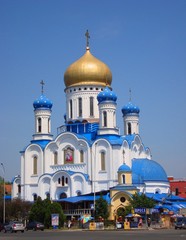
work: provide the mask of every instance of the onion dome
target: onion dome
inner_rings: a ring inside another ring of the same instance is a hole
[[[125,164],[123,164],[119,167],[118,172],[131,172],[131,170],[129,166]]]
[[[51,109],[53,104],[52,103],[46,96],[42,94],[39,98],[34,101],[33,106],[35,110],[40,108],[45,109]]]
[[[162,166],[158,163],[156,161],[145,158],[143,159],[132,159],[132,180],[133,184],[136,184],[143,183],[146,181],[153,181],[164,182],[168,182],[167,175],[165,171]]]
[[[104,86],[109,85],[110,87],[112,80],[112,74],[109,68],[106,64],[99,60],[90,53],[89,47],[86,48],[86,53],[80,58],[69,66],[66,71],[64,75],[64,80],[66,87],[78,86],[83,85],[93,85]]]
[[[123,107],[121,111],[122,111],[123,115],[124,116],[128,114],[139,114],[140,110],[138,106],[134,105],[132,102],[128,102],[128,104],[127,104]]]
[[[105,89],[98,94],[97,99],[99,103],[103,102],[104,101],[112,101],[116,102],[117,98],[117,96],[112,90],[111,91],[109,87],[105,87]]]

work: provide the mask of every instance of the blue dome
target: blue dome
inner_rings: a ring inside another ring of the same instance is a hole
[[[138,184],[143,183],[146,181],[155,181],[164,182],[168,182],[167,175],[165,171],[160,164],[159,165],[156,161],[148,159],[133,159],[132,162],[132,183],[134,184]]]
[[[128,102],[128,104],[127,104],[123,107],[121,111],[122,111],[123,115],[123,116],[127,114],[139,114],[140,110],[138,106],[134,105],[132,102]]]
[[[98,94],[97,99],[99,103],[103,102],[104,101],[112,101],[116,102],[117,98],[117,95],[107,87],[105,87],[105,89],[101,92]]]
[[[51,109],[53,104],[52,103],[46,96],[42,94],[39,98],[34,101],[33,105],[35,110],[39,108],[46,108]]]
[[[118,172],[131,172],[131,170],[129,166],[125,164],[123,164],[119,167]]]

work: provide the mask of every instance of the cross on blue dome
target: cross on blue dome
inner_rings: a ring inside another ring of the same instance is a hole
[[[116,102],[117,98],[117,95],[111,90],[110,89],[110,88],[106,86],[104,90],[98,94],[97,99],[99,103],[103,102],[104,101],[111,101]]]

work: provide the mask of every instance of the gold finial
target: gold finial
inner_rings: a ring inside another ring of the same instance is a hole
[[[42,79],[40,83],[42,87],[41,88],[41,92],[43,95],[44,90],[44,86],[45,84],[43,80]]]
[[[131,94],[132,96],[131,92],[131,88],[129,88],[129,100],[131,103],[131,97],[132,99]]]
[[[90,36],[88,30],[87,30],[85,34],[86,38],[86,49],[89,49],[89,42]]]

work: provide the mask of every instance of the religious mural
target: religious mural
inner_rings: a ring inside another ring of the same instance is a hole
[[[74,150],[72,148],[68,147],[68,148],[64,150],[64,164],[73,164],[74,162]]]

